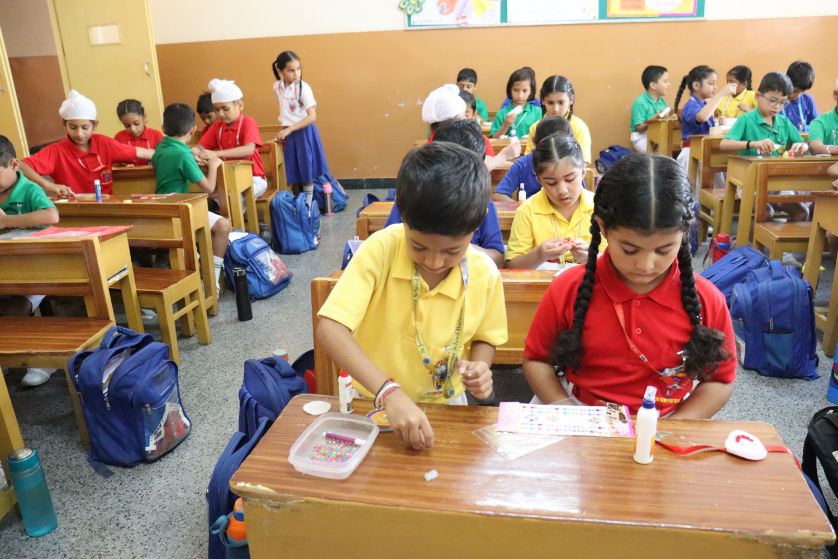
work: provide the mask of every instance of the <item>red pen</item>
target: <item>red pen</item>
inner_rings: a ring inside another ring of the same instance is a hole
[[[365,440],[346,436],[329,432],[324,433],[324,437],[327,438],[344,442],[358,446],[362,446],[365,442]]]

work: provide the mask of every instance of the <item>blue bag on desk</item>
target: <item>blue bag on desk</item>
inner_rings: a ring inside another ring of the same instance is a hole
[[[272,241],[274,250],[282,254],[298,254],[318,248],[320,240],[320,209],[315,199],[309,207],[305,193],[300,193],[296,198],[289,191],[280,191],[272,199],[270,209],[271,213]]]
[[[601,151],[600,150],[599,157],[595,162],[595,166],[599,174],[602,175],[612,166],[618,161],[624,157],[628,156],[631,152],[629,149],[619,145],[612,145]]]
[[[314,199],[318,204],[320,208],[326,208],[326,203],[324,189],[324,183],[329,182],[332,187],[332,211],[336,213],[345,209],[348,201],[348,196],[343,188],[337,180],[330,175],[323,175],[313,180],[314,192]]]
[[[292,398],[297,395],[307,392],[307,383],[287,361],[274,357],[261,359],[250,359],[245,362],[243,382],[239,392],[240,411],[239,416],[239,431],[248,436],[255,432],[261,419],[266,417],[271,424]]]
[[[744,282],[734,286],[730,310],[734,328],[738,356],[743,367],[757,371],[760,375],[811,380],[818,378],[814,316],[811,287],[801,276],[797,269],[772,259],[767,267],[748,272]]]
[[[264,299],[274,295],[286,287],[293,276],[279,257],[261,237],[255,234],[235,231],[230,234],[227,250],[224,257],[224,268],[227,284],[235,289],[233,274],[234,267],[245,268],[248,285],[250,300]]]
[[[713,283],[724,295],[730,307],[734,286],[744,281],[750,271],[765,267],[768,263],[768,259],[763,253],[749,246],[745,246],[734,249],[703,271],[701,276]]]

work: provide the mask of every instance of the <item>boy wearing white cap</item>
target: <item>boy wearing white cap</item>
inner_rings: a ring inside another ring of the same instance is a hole
[[[58,111],[64,122],[67,138],[48,146],[20,162],[20,170],[28,179],[42,187],[48,194],[65,197],[83,193],[95,193],[94,181],[99,180],[104,194],[112,193],[113,178],[111,165],[115,162],[129,163],[135,159],[150,159],[155,150],[122,144],[107,136],[94,133],[98,124],[96,107],[94,102],[72,89]]]
[[[262,143],[257,123],[254,119],[243,114],[243,93],[234,81],[217,79],[209,81],[212,102],[218,117],[203,134],[198,145],[192,150],[199,158],[206,159],[215,156],[223,160],[236,159],[249,160],[253,162],[253,182],[254,196],[258,199],[266,192],[267,188],[264,166],[258,150]]]

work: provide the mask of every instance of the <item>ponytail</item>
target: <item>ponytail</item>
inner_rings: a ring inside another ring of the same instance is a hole
[[[677,116],[678,112],[678,108],[684,91],[687,86],[688,80],[688,75],[683,76],[683,77],[676,94],[674,105],[674,112]]]

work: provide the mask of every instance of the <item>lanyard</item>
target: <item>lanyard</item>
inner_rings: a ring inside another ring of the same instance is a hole
[[[87,153],[82,156],[76,159],[81,167],[90,173],[96,173],[104,169],[105,169],[105,165],[102,161],[98,153]],[[95,161],[95,165],[92,167],[87,164],[87,160]]]
[[[801,96],[798,100],[797,105],[798,112],[800,121],[799,119],[798,127],[800,131],[804,131],[805,121],[802,109],[802,98]]]
[[[663,378],[673,377],[683,372],[685,368],[683,352],[679,352],[682,360],[682,364],[674,368],[666,368],[662,371],[657,370],[631,339],[626,329],[625,318],[622,305],[614,302],[613,306],[622,330],[629,346],[633,353],[653,371]]]
[[[241,113],[239,117],[234,125],[236,128],[236,136],[235,143],[233,147],[238,147],[240,139],[241,127],[244,115]],[[221,142],[222,134],[225,130],[225,126],[222,122],[222,126],[219,127],[218,134],[218,138],[217,142],[220,149],[227,149],[222,146]],[[228,128],[233,128],[232,126]]]
[[[418,309],[420,286],[420,280],[417,266],[414,264],[412,279],[412,298],[413,318],[415,333],[415,342],[423,364],[431,371],[433,387],[437,390],[444,389],[446,398],[452,398],[455,392],[451,378],[455,369],[455,365],[459,358],[458,353],[463,331],[465,300],[465,293],[463,297],[463,301],[459,313],[453,339],[447,347],[448,357],[447,362],[440,361],[434,364],[420,333],[416,319]],[[468,283],[468,272],[466,260],[464,257],[459,264],[462,275],[464,287],[464,293]]]

